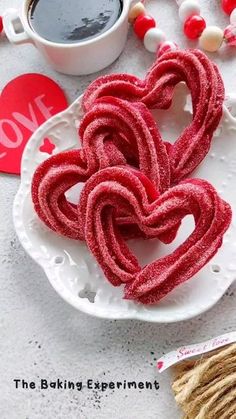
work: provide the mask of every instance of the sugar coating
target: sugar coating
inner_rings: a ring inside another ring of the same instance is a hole
[[[155,304],[181,283],[185,282],[198,272],[215,254],[222,243],[223,235],[230,225],[232,214],[230,206],[220,198],[213,186],[205,180],[197,179],[187,179],[155,198],[152,190],[145,175],[134,169],[127,167],[113,167],[107,168],[93,175],[86,183],[81,196],[81,216],[83,220],[87,245],[97,260],[109,281],[116,286],[125,283],[125,298],[137,301],[144,304]],[[142,268],[122,237],[116,223],[116,213],[121,210],[129,216],[132,223],[137,225],[140,230],[154,237],[170,233],[174,228],[176,233],[183,218],[187,215],[193,215],[195,223],[195,229],[187,239],[171,254],[155,261]]]
[[[83,228],[80,218],[78,219],[76,206],[67,201],[65,194],[70,188],[78,183],[84,183],[97,171],[109,166],[129,164],[135,166],[148,176],[155,186],[155,194],[164,192],[170,185],[170,165],[166,147],[161,138],[160,134],[151,114],[143,103],[130,103],[121,99],[110,97],[102,99],[93,105],[92,109],[86,114],[81,123],[79,133],[82,143],[82,148],[63,152],[49,158],[38,167],[33,177],[32,186],[32,198],[35,210],[42,221],[55,232],[70,238],[84,240]],[[129,237],[144,236],[136,227],[130,226],[125,217],[120,217],[119,225],[125,224],[124,234]]]
[[[190,91],[192,97],[193,113],[193,118],[191,124],[186,128],[175,142],[173,146],[168,147],[171,170],[171,185],[176,184],[181,180],[189,176],[205,157],[210,147],[214,132],[218,125],[222,115],[224,96],[225,95],[223,82],[217,67],[204,53],[198,50],[176,50],[164,54],[153,64],[143,81],[132,75],[126,74],[114,74],[100,77],[91,83],[84,95],[83,102],[83,106],[86,111],[90,109],[93,103],[99,98],[110,95],[122,98],[131,102],[142,102],[149,108],[166,109],[170,107],[173,98],[175,86],[181,82],[185,82]]]

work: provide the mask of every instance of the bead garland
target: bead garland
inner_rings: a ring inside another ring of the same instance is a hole
[[[183,24],[183,31],[187,38],[193,40],[199,39],[199,44],[202,49],[209,52],[216,52],[224,42],[230,46],[236,46],[236,0],[221,0],[222,10],[230,16],[230,24],[223,30],[216,26],[207,26],[205,20],[200,14],[200,6],[197,0],[176,0],[176,2],[179,7],[179,17]],[[159,58],[164,53],[171,50],[176,50],[178,47],[176,43],[172,41],[167,41],[165,33],[160,29],[157,26],[155,19],[147,13],[144,4],[145,0],[142,0],[135,4],[131,9],[129,15],[129,22],[133,24],[134,31],[139,38],[143,40],[145,48],[150,52],[156,52]]]
[[[230,16],[230,24],[223,30],[216,26],[207,26],[204,18],[200,14],[201,10],[197,0],[176,0],[179,7],[179,17],[183,24],[183,31],[187,38],[192,39],[199,39],[199,44],[202,49],[209,52],[216,52],[224,42],[230,46],[236,46],[236,0],[221,0],[221,3],[223,11]]]
[[[143,40],[145,48],[150,52],[156,52],[158,57],[159,57],[168,51],[179,49],[176,43],[172,41],[167,41],[165,33],[161,29],[157,28],[156,22],[154,18],[147,13],[144,5],[144,1],[140,1],[133,6],[130,10],[129,15],[129,22],[133,24],[134,31],[139,38]]]

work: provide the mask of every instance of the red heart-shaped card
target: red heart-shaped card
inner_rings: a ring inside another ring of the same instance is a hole
[[[62,111],[67,107],[68,103],[64,93],[57,83],[44,75],[31,73],[22,75],[9,82],[3,90],[0,97],[0,172],[15,174],[20,174],[21,160],[23,151],[26,144],[34,131],[50,117]]]

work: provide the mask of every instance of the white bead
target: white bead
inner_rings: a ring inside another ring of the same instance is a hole
[[[203,49],[209,52],[214,52],[218,50],[222,44],[224,36],[224,31],[219,28],[215,26],[208,26],[203,31],[199,40],[200,46]]]
[[[232,12],[230,16],[230,22],[232,25],[236,25],[236,7]]]
[[[185,1],[187,0],[176,0],[177,5],[179,6]]]
[[[139,2],[138,2],[130,9],[129,14],[129,22],[131,22],[131,23],[140,15],[145,13],[145,8],[143,3]]]
[[[150,52],[156,52],[160,44],[166,40],[166,37],[163,31],[157,28],[150,28],[146,33],[144,37],[144,45],[146,49]]]
[[[179,12],[179,17],[182,22],[184,22],[190,17],[194,15],[199,15],[200,13],[200,7],[197,1],[195,0],[186,0],[180,5]]]

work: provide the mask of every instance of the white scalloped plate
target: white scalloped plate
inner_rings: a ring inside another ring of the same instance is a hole
[[[236,108],[236,99],[228,99],[228,103],[224,110],[224,114],[220,125],[215,134],[211,149],[204,161],[193,176],[205,178],[215,186],[222,197],[231,204],[233,211],[233,221],[228,231],[225,235],[223,245],[215,257],[196,275],[186,283],[179,286],[157,305],[150,307],[122,299],[123,287],[115,288],[110,285],[84,243],[57,236],[41,223],[33,209],[30,192],[32,175],[36,168],[48,155],[38,150],[44,138],[49,138],[56,146],[54,153],[79,146],[77,130],[82,114],[80,106],[81,98],[78,98],[67,110],[51,118],[33,134],[25,149],[22,161],[22,171],[21,184],[14,203],[13,213],[15,228],[21,243],[30,256],[43,268],[50,282],[55,289],[69,304],[86,313],[99,317],[113,319],[136,319],[161,323],[166,322],[172,322],[189,319],[207,310],[217,302],[236,278],[236,222],[235,218],[236,208],[236,196],[235,192],[236,178],[236,119],[229,111]],[[191,104],[184,85],[180,85],[170,111],[156,111],[154,115],[166,141],[176,137],[191,119]],[[187,217],[184,221],[177,238],[171,245],[165,246],[156,240],[147,241],[137,240],[129,243],[144,265],[156,257],[171,252],[189,234],[193,227],[191,218]],[[70,195],[73,200],[78,193],[79,188],[74,188]]]

